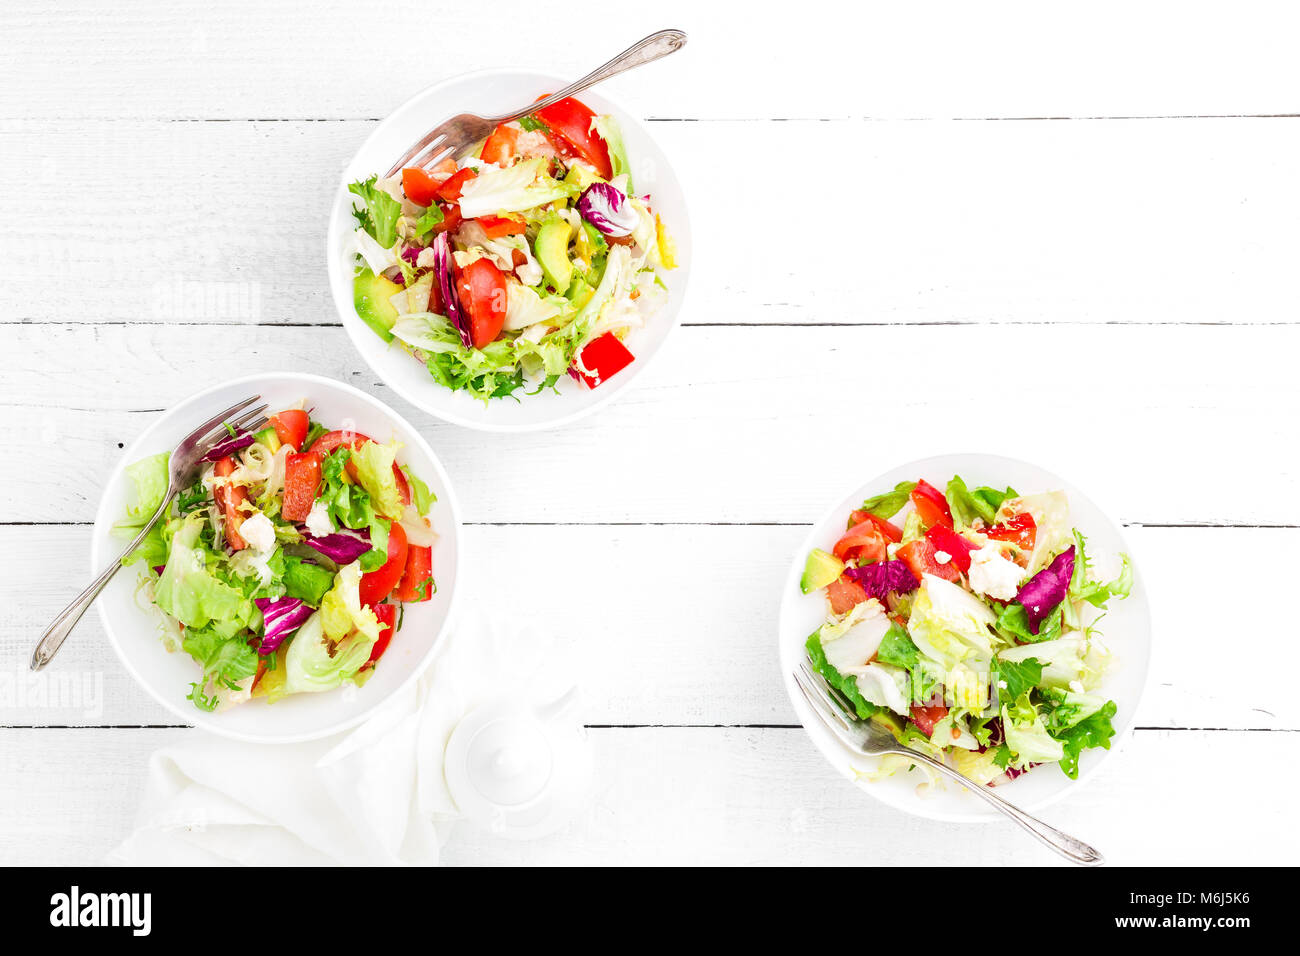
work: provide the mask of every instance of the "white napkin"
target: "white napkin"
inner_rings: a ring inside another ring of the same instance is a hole
[[[448,738],[462,716],[478,705],[504,697],[537,702],[553,699],[572,687],[574,672],[552,638],[517,620],[471,613],[458,615],[427,673],[359,727],[338,736],[301,744],[273,745],[243,743],[192,730],[183,741],[151,754],[146,789],[132,834],[104,862],[121,865],[355,865],[436,864],[458,812],[443,778],[443,755]]]

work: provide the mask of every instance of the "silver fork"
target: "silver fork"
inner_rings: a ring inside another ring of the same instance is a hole
[[[1011,819],[1043,844],[1075,863],[1087,866],[1104,864],[1103,856],[1091,846],[1050,826],[1008,802],[989,787],[980,785],[941,761],[903,746],[887,730],[873,722],[859,720],[850,701],[809,666],[805,659],[793,676],[804,697],[825,726],[849,749],[864,756],[903,755],[919,764],[923,764],[960,783],[993,807]]]
[[[169,486],[161,504],[136,537],[107,568],[60,613],[42,635],[33,653],[30,667],[34,671],[40,671],[54,658],[67,636],[116,572],[122,567],[121,559],[132,552],[143,540],[153,526],[166,512],[173,498],[197,479],[204,456],[221,441],[230,436],[225,424],[247,431],[258,431],[267,424],[265,404],[248,409],[261,396],[252,396],[222,411],[195,429],[178,443],[169,456]],[[242,412],[237,419],[230,417]]]
[[[427,169],[444,159],[487,137],[497,125],[515,120],[582,91],[611,77],[667,56],[685,45],[687,37],[682,30],[668,29],[651,34],[577,81],[539,101],[502,116],[487,118],[472,114],[460,114],[444,121],[416,142],[385,174],[385,180],[402,169],[412,165]]]

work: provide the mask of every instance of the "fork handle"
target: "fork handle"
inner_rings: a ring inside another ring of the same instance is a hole
[[[122,566],[121,560],[133,551],[142,541],[166,510],[175,493],[170,487],[162,503],[138,534],[113,562],[106,568],[60,613],[43,633],[33,653],[30,666],[32,671],[40,671],[53,659],[69,634],[103,589]]]
[[[1093,847],[1049,825],[1005,800],[989,787],[980,785],[941,761],[931,758],[927,755],[910,750],[898,751],[909,757],[925,763],[966,787],[996,809],[1010,818],[1023,829],[1046,846],[1075,863],[1086,866],[1096,866],[1104,863],[1104,857]]]
[[[665,29],[649,35],[580,79],[540,101],[530,104],[518,111],[491,121],[498,124],[511,121],[544,108],[558,101],[581,92],[598,83],[632,69],[653,62],[678,50],[686,44],[687,36],[685,32],[677,29]]]

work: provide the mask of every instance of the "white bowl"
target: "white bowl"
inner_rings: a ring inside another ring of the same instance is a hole
[[[429,663],[452,611],[459,577],[460,523],[458,508],[447,475],[430,447],[409,423],[376,399],[346,384],[314,375],[284,372],[258,375],[231,381],[198,393],[166,412],[129,446],[108,481],[96,517],[91,550],[92,569],[95,574],[118,555],[125,542],[111,533],[112,524],[121,519],[134,493],[124,467],[147,456],[169,450],[197,424],[249,395],[260,394],[273,411],[306,400],[315,420],[334,428],[347,423],[380,441],[395,437],[404,444],[397,458],[428,484],[438,499],[429,518],[438,537],[432,554],[437,591],[430,601],[405,606],[402,624],[372,677],[360,688],[343,687],[330,692],[291,695],[272,705],[259,699],[208,714],[185,698],[200,668],[184,651],[167,652],[160,641],[158,609],[137,602],[138,566],[121,569],[95,603],[110,641],[127,670],[159,703],[187,722],[223,736],[257,742],[294,742],[327,736],[357,724],[417,677]]]
[[[518,392],[519,400],[495,399],[486,405],[464,392],[453,392],[433,381],[426,368],[395,343],[385,344],[356,314],[353,302],[354,257],[346,253],[346,243],[355,226],[347,184],[385,171],[410,144],[448,116],[462,112],[498,116],[570,81],[538,72],[504,69],[462,74],[431,87],[406,102],[376,128],[344,171],[334,202],[327,239],[327,265],[332,295],[343,325],[363,358],[384,382],[417,407],[445,421],[485,431],[526,431],[556,427],[590,414],[627,389],[677,325],[690,271],[691,240],[685,201],[677,179],[667,159],[641,123],[605,95],[589,90],[578,97],[599,114],[612,114],[621,126],[638,194],[650,194],[654,208],[676,241],[679,266],[667,273],[668,301],[643,327],[626,338],[636,361],[596,388],[590,390],[565,375],[556,390],[529,396]]]
[[[982,454],[960,454],[935,457],[906,464],[857,488],[818,521],[797,552],[785,582],[779,620],[779,654],[787,691],[802,724],[825,757],[845,776],[855,779],[853,768],[870,768],[875,762],[849,752],[823,725],[804,700],[791,676],[804,655],[806,639],[826,618],[826,601],[821,591],[805,596],[798,586],[808,552],[814,548],[829,550],[842,534],[849,514],[866,498],[892,489],[899,482],[924,478],[941,489],[955,473],[972,486],[1014,487],[1021,495],[1061,489],[1068,494],[1073,525],[1085,535],[1091,554],[1133,553],[1112,521],[1076,488],[1040,468],[1018,460]],[[1098,691],[1118,704],[1110,750],[1092,748],[1082,753],[1078,780],[1071,780],[1056,766],[1041,766],[996,788],[999,794],[1026,810],[1036,810],[1077,791],[1128,736],[1146,683],[1151,649],[1149,610],[1142,579],[1134,561],[1134,584],[1129,598],[1114,601],[1098,628],[1115,657]],[[1002,818],[956,783],[918,793],[923,774],[914,771],[875,781],[857,780],[860,787],[890,806],[927,818],[952,822],[980,821]]]

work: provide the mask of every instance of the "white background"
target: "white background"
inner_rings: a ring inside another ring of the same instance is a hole
[[[1052,863],[1055,858],[1006,825],[940,825],[889,811],[838,777],[796,726],[776,668],[774,624],[782,576],[808,524],[847,489],[903,461],[945,451],[984,451],[1029,459],[1072,480],[1125,524],[1154,606],[1156,654],[1136,733],[1091,785],[1046,815],[1120,863],[1291,863],[1300,847],[1292,811],[1300,750],[1295,572],[1300,540],[1300,479],[1293,421],[1300,340],[1300,124],[1292,22],[1284,4],[973,4],[724,5],[662,0],[644,14],[607,3],[507,4],[8,3],[0,18],[0,421],[10,450],[0,465],[0,861],[94,863],[127,832],[151,750],[189,734],[127,678],[90,614],[50,670],[98,689],[99,707],[55,706],[25,694],[23,672],[38,632],[88,577],[89,526],[102,483],[127,441],[181,396],[231,376],[288,366],[340,378],[389,401],[427,435],[457,484],[480,566],[472,601],[506,601],[582,647],[600,779],[594,810],[572,830],[536,844],[499,843],[465,828],[447,846],[449,862]],[[422,417],[373,379],[348,344],[328,297],[322,251],[327,207],[338,173],[376,122],[419,88],[468,69],[514,64],[578,75],[642,35],[668,25],[691,33],[685,52],[608,85],[658,135],[690,198],[697,256],[682,326],[654,365],[617,405],[558,433],[483,436]]]

